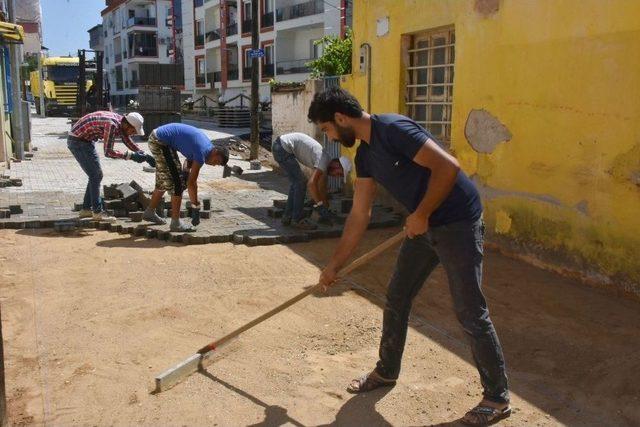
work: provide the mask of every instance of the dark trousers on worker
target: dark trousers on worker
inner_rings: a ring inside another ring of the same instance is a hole
[[[92,211],[97,213],[103,211],[102,200],[100,196],[100,188],[103,177],[103,173],[101,167],[98,154],[95,147],[96,143],[69,136],[67,142],[68,147],[71,152],[80,165],[83,170],[87,175],[89,180],[85,192],[83,202],[83,209],[87,210],[91,209]]]
[[[283,216],[287,218],[291,218],[294,223],[301,220],[303,216],[304,203],[306,192],[306,179],[296,158],[293,154],[286,151],[282,146],[280,139],[278,138],[272,143],[272,154],[274,158],[287,174],[290,182],[287,203],[284,211]]]
[[[397,379],[400,371],[401,361],[407,333],[409,315],[413,299],[437,265],[442,263],[448,278],[450,291],[456,315],[470,343],[473,356],[484,390],[484,396],[493,401],[503,403],[509,401],[508,385],[502,349],[490,317],[486,301],[481,289],[483,252],[484,226],[482,219],[474,221],[462,221],[430,228],[426,234],[410,239],[406,238],[401,247],[393,275],[388,286],[387,299],[384,311],[383,328],[376,371],[385,378]]]

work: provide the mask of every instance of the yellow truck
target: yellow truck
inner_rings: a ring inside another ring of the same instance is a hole
[[[38,71],[34,71],[30,73],[30,87],[35,103],[38,114],[40,114],[40,97],[44,96],[45,116],[64,115],[72,115],[75,113],[78,90],[77,83],[79,75],[79,61],[78,57],[47,57],[42,59],[43,79],[44,90],[41,91]],[[88,91],[92,84],[91,73],[88,69],[87,74],[86,89]],[[44,95],[40,94],[44,91]]]

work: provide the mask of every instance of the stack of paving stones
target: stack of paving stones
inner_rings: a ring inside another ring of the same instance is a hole
[[[11,178],[7,175],[1,175],[0,178],[0,188],[2,188],[14,186],[18,187],[22,186],[22,179],[18,178]]]

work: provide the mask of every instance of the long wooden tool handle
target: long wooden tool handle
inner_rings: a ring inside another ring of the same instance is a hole
[[[218,340],[212,342],[198,350],[198,354],[204,354],[219,347],[239,335],[303,299],[318,289],[321,285],[317,284],[309,288],[266,313],[255,319],[249,322]],[[348,274],[366,263],[403,239],[405,235],[404,230],[379,245],[370,251],[353,261],[346,267],[339,272],[341,277]]]

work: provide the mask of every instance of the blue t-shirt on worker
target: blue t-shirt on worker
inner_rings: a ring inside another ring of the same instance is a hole
[[[431,171],[412,160],[428,139],[436,140],[429,132],[410,118],[396,114],[371,115],[372,128],[370,141],[360,143],[356,153],[355,162],[357,176],[361,178],[373,178],[391,193],[410,212],[414,212],[422,200],[428,188]],[[448,196],[432,214],[429,219],[429,226],[438,226],[464,220],[478,220],[482,214],[482,204],[477,188],[464,172],[460,171],[453,188]]]
[[[214,148],[212,143],[205,133],[196,127],[180,123],[170,123],[159,127],[155,129],[156,138],[182,154],[189,160],[197,162],[201,165],[205,164],[206,159]]]

